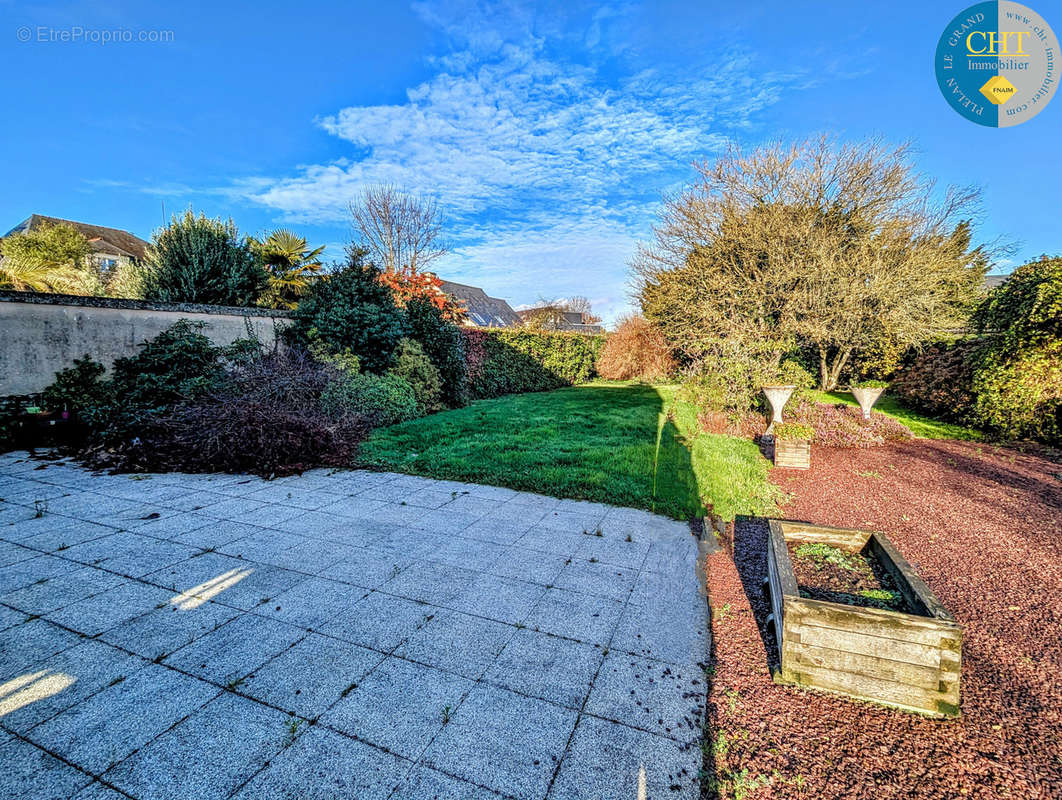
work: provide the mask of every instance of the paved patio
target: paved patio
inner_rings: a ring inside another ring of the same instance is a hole
[[[393,474],[322,470],[274,481],[230,475],[93,475],[67,463],[33,461],[16,452],[0,456],[0,759],[0,796],[16,798],[391,798],[697,798],[707,653],[707,610],[695,573],[696,543],[686,525],[635,510]]]

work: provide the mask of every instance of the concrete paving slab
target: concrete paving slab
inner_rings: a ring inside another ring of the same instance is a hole
[[[640,785],[644,785],[644,798],[676,798],[680,800],[696,800],[701,796],[697,777],[701,764],[700,747],[679,745],[671,740],[610,722],[583,715],[579,721],[568,750],[548,796],[550,800],[585,800],[592,797],[601,800],[629,800],[643,796],[639,791]]]
[[[274,597],[267,603],[257,608],[258,612],[272,618],[308,629],[326,628],[338,617],[344,617],[355,612],[355,607],[367,593],[363,588],[321,578],[310,577]]]
[[[276,620],[249,614],[245,614],[223,624],[182,647],[170,653],[163,662],[167,665],[222,685],[229,685],[243,678],[307,635],[305,630]]]
[[[696,543],[684,524],[638,511],[460,483],[382,473],[318,470],[269,482],[237,475],[106,476],[0,454],[0,496],[48,497],[50,511],[38,519],[31,505],[0,504],[0,749],[20,741],[4,725],[80,767],[84,783],[53,782],[63,797],[113,798],[112,778],[132,797],[303,797],[488,798],[627,797],[644,761],[648,796],[695,796],[708,617],[696,572]],[[50,554],[27,550],[18,541],[50,549]],[[610,759],[618,766],[613,774],[598,763]]]
[[[568,559],[565,555],[548,553],[523,547],[518,544],[506,549],[492,566],[487,569],[488,573],[540,584],[544,586],[551,586],[567,563]]]
[[[253,563],[270,565],[286,561],[285,552],[291,548],[310,540],[305,537],[289,533],[285,534],[275,531],[258,527],[251,535],[237,539],[216,548],[217,552],[239,558]]]
[[[497,512],[486,515],[473,523],[461,532],[462,537],[505,545],[511,545],[530,529],[540,518],[540,513],[527,513],[522,506],[518,508],[507,503]]]
[[[197,640],[243,612],[236,609],[207,601],[193,606],[188,604],[168,602],[160,603],[160,607],[105,631],[100,636],[101,640],[134,653],[150,660],[157,660]]]
[[[447,604],[451,608],[473,615],[484,617],[506,623],[513,624],[523,623],[546,591],[545,586],[516,579],[487,574],[481,574],[474,578],[463,592]]]
[[[333,800],[337,798],[356,798],[360,800],[386,800],[401,783],[412,765],[406,761],[379,749],[314,725],[279,754],[234,796],[240,800]]]
[[[0,690],[0,721],[6,728],[21,733],[82,701],[93,694],[125,678],[147,665],[147,661],[95,640],[87,640],[34,664],[20,675],[11,677]]]
[[[346,544],[306,537],[295,545],[277,554],[268,563],[279,568],[290,569],[312,574],[318,574],[352,554],[361,548]]]
[[[63,559],[93,566],[104,560],[140,550],[153,544],[155,540],[137,535],[128,531],[114,531],[108,535],[95,538],[67,548],[58,553]]]
[[[75,520],[73,525],[64,525],[51,530],[36,534],[20,541],[23,546],[40,551],[54,554],[61,553],[71,547],[86,542],[115,533],[114,529],[105,525]]]
[[[353,520],[361,520],[372,519],[374,513],[387,506],[387,501],[374,499],[362,496],[354,496],[350,497],[341,497],[334,502],[316,510],[323,512],[336,515]]]
[[[254,526],[238,522],[226,521],[219,521],[207,518],[201,518],[196,515],[188,513],[184,516],[197,516],[195,522],[187,529],[179,533],[175,533],[169,538],[173,541],[204,549],[213,550],[231,542],[251,535],[262,530]],[[205,525],[199,525],[199,519],[210,519]]]
[[[562,555],[567,558],[577,556],[586,545],[588,538],[588,534],[583,532],[585,528],[565,530],[561,530],[544,526],[540,524],[532,527],[515,542],[518,546],[532,550]],[[587,532],[592,534],[592,528]]]
[[[391,656],[359,682],[357,687],[321,716],[319,724],[351,735],[405,758],[416,760],[439,732],[459,713],[462,700],[475,684],[470,680],[436,669]]]
[[[698,666],[707,662],[709,649],[709,622],[706,603],[703,598],[695,595],[676,599],[672,602],[655,601],[648,605],[630,603],[625,607],[611,644],[613,649],[622,650],[644,657],[658,659],[685,666]]]
[[[584,708],[585,712],[670,738],[685,744],[700,739],[706,696],[703,670],[694,666],[680,666],[638,657],[612,650],[606,657]]]
[[[524,798],[543,798],[564,752],[578,716],[575,711],[479,683],[471,692],[425,754],[423,761],[426,765],[506,795]]]
[[[189,558],[200,551],[196,548],[188,545],[162,540],[156,540],[151,543],[110,558],[105,558],[94,563],[96,567],[132,578],[138,578],[168,565],[178,563]]]
[[[172,596],[164,590],[133,581],[129,581],[115,587],[65,606],[47,614],[47,618],[59,624],[88,636],[95,636],[122,623],[153,610],[161,603],[167,602]]]
[[[376,591],[369,594],[349,612],[341,615],[320,626],[320,632],[381,652],[390,653],[424,624],[429,616],[438,612],[438,608],[419,602],[387,594],[381,591]]]
[[[97,780],[87,786],[71,797],[71,800],[126,800],[127,796],[111,788]]]
[[[557,577],[555,584],[558,588],[605,597],[622,603],[629,597],[637,571],[631,568],[589,560],[582,554],[571,560]]]
[[[126,578],[95,568],[75,564],[75,570],[52,577],[42,578],[29,585],[0,596],[0,603],[4,603],[28,614],[42,615],[100,592],[105,591],[125,582]]]
[[[227,797],[264,767],[286,744],[291,735],[288,717],[281,712],[230,693],[225,693],[210,702],[106,772],[101,778],[140,800],[220,800]]]
[[[476,800],[501,800],[504,796],[457,778],[452,777],[428,767],[418,766],[409,775],[390,800]]]
[[[363,548],[356,548],[344,555],[342,559],[321,571],[318,576],[362,587],[368,590],[377,588],[396,577],[403,570],[412,564],[414,560],[389,551]]]
[[[0,540],[0,568],[6,567],[19,562],[38,557],[41,553],[37,550],[32,549],[13,543]]]
[[[515,628],[510,625],[458,612],[442,610],[435,614],[403,644],[395,651],[396,655],[473,679],[478,679],[493,662],[516,632]]]
[[[48,579],[80,569],[84,565],[49,555],[36,554],[33,558],[19,560],[0,569],[0,593],[6,594]]]
[[[154,664],[150,664],[129,676],[123,681],[107,688],[28,731],[27,738],[52,752],[61,753],[68,760],[86,770],[98,775],[122,760],[217,695],[218,689],[202,681]]]
[[[0,797],[15,798],[32,798],[36,800],[65,800],[92,781],[92,777],[65,764],[32,744],[16,739],[12,739],[0,747],[0,763],[3,767],[0,771]]]
[[[307,574],[251,562],[216,553],[203,553],[183,562],[145,576],[143,580],[172,590],[176,593],[189,598],[209,599],[222,604],[245,610],[256,608],[308,578]]]
[[[276,657],[257,668],[239,683],[238,692],[311,720],[315,719],[347,693],[374,668],[384,660],[385,655],[347,642],[309,632],[293,646],[279,653]]]
[[[600,563],[620,566],[636,570],[640,568],[647,554],[651,543],[647,538],[636,542],[631,534],[631,541],[626,540],[627,535],[607,534],[590,536],[579,552],[579,557],[587,560],[594,558]]]
[[[465,569],[486,570],[496,562],[506,550],[504,545],[476,539],[470,539],[455,535],[444,539],[439,545],[430,552],[425,554],[426,558],[437,564],[444,564]]]
[[[526,621],[526,627],[589,643],[604,646],[609,644],[623,608],[623,604],[612,599],[554,588],[548,590]]]
[[[302,513],[289,519],[279,521],[270,526],[274,529],[294,533],[311,538],[332,540],[331,533],[339,528],[345,529],[351,527],[350,520],[341,516],[314,510],[307,510]],[[317,493],[327,494],[329,503],[335,502],[338,496],[330,493]]]
[[[589,693],[594,678],[604,658],[604,649],[599,646],[584,644],[538,632],[522,629],[517,632],[482,677],[486,682],[520,693],[579,710]]]
[[[420,529],[443,535],[458,534],[480,519],[482,515],[473,513],[450,510],[444,505],[437,513],[426,515],[418,520],[415,526]]]
[[[0,632],[0,680],[5,682],[21,675],[38,662],[79,643],[83,638],[78,634],[64,629],[44,619],[30,618],[27,622],[9,627]]]
[[[474,570],[445,564],[438,564],[421,561],[411,565],[381,587],[382,591],[409,599],[435,605],[445,605],[452,601],[465,591],[478,575]]]
[[[604,517],[605,511],[593,509],[581,510],[565,510],[568,504],[562,501],[561,505],[556,509],[545,514],[542,520],[538,523],[539,527],[567,532],[580,532],[584,531],[593,532],[600,524]]]
[[[29,615],[15,609],[0,605],[0,631],[28,621]]]

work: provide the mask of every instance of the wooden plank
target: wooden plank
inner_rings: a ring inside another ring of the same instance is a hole
[[[876,554],[884,558],[901,577],[901,583],[906,583],[917,596],[920,604],[924,606],[932,617],[945,621],[955,622],[954,618],[948,611],[913,568],[903,557],[887,537],[879,533],[873,535]]]
[[[889,659],[938,669],[940,665],[940,650],[935,647],[917,643],[812,625],[801,624],[793,627],[803,644]]]
[[[940,671],[932,667],[914,664],[848,651],[840,651],[816,646],[803,641],[789,644],[784,649],[784,657],[792,670],[799,671],[804,667],[824,668],[913,686],[923,689],[938,691],[941,681]]]
[[[779,648],[781,648],[783,639],[783,623],[784,605],[777,565],[772,547],[768,546],[767,551],[767,570],[768,576],[767,589],[770,594],[770,598],[774,623],[775,634]],[[779,649],[779,660],[781,655]]]
[[[930,617],[915,615],[884,609],[855,606],[805,598],[786,598],[786,613],[808,620],[813,624],[824,625],[889,638],[896,638],[924,643],[939,647],[944,640],[955,641],[961,630],[956,624]]]
[[[781,525],[778,520],[769,520],[769,529],[770,533],[768,547],[771,548],[778,575],[779,585],[783,598],[799,598],[798,586]]]
[[[788,541],[796,541],[819,542],[832,545],[850,552],[860,552],[872,535],[872,532],[854,529],[848,529],[786,521],[779,522],[784,538]]]
[[[795,678],[794,682],[804,686],[842,693],[858,698],[939,716],[958,716],[958,705],[941,693],[884,680],[878,680],[848,673],[838,673],[816,667],[804,667],[797,671],[789,672]]]
[[[897,587],[903,596],[909,608],[913,609],[916,614],[929,617],[933,616],[916,590],[912,587],[908,578],[897,566],[886,551],[881,547],[880,540],[877,535],[872,535],[868,541],[866,551],[876,557],[884,569],[890,573]]]

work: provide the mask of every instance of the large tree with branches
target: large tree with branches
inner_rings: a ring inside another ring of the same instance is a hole
[[[360,197],[350,203],[350,210],[353,226],[353,235],[357,243],[368,251],[371,260],[386,272],[414,276],[428,269],[432,262],[449,252],[442,240],[442,226],[441,217],[436,200],[406,192],[393,185],[377,185],[366,188]]]
[[[762,361],[768,371],[799,343],[812,346],[818,354],[820,387],[835,389],[852,354],[884,334],[903,345],[921,342],[938,332],[962,326],[982,287],[990,252],[983,246],[971,248],[970,220],[980,203],[977,189],[941,188],[913,168],[911,145],[889,146],[877,140],[840,145],[824,137],[790,145],[772,144],[745,154],[735,147],[713,163],[698,164],[699,179],[682,193],[667,199],[652,242],[639,248],[632,264],[637,295],[646,318],[654,322],[692,359],[738,349]]]

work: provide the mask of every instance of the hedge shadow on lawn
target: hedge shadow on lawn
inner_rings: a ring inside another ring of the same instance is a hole
[[[469,406],[378,430],[361,446],[361,464],[373,469],[397,471],[444,479],[483,483],[554,496],[643,509],[686,521],[704,513],[698,479],[693,468],[691,454],[675,423],[667,416],[667,396],[651,385],[598,383],[571,387],[548,393],[517,394],[474,402]]]

